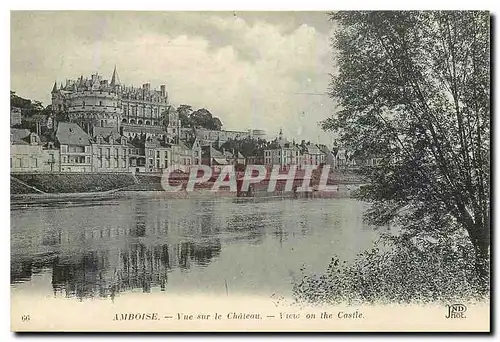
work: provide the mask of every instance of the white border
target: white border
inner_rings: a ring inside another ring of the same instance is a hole
[[[8,148],[9,106],[7,94],[10,86],[10,10],[30,10],[34,9],[53,10],[65,9],[78,10],[84,9],[91,10],[235,10],[321,10],[392,9],[474,9],[489,10],[496,14],[498,5],[494,5],[493,1],[476,0],[472,1],[438,1],[434,0],[402,1],[380,1],[373,2],[356,0],[340,1],[323,1],[311,0],[305,1],[289,0],[281,2],[272,2],[268,0],[238,1],[223,1],[219,0],[203,1],[184,0],[171,2],[143,0],[139,2],[131,1],[110,3],[96,0],[84,1],[6,1],[2,2],[1,20],[2,58],[3,79],[1,83],[2,89],[0,99],[2,112],[0,116],[1,123],[0,150],[2,163],[0,192],[2,195],[1,202],[1,218],[10,218],[9,200],[9,173],[7,158],[10,152]],[[7,341],[13,340],[17,337],[10,332],[10,306],[9,302],[10,292],[10,222],[2,227],[0,239],[3,244],[1,257],[3,285],[2,300],[2,311],[1,341]],[[123,336],[91,336],[82,338],[88,340],[99,341],[112,338],[122,340]],[[39,339],[52,340],[53,336],[41,336],[24,337],[23,340],[28,341]],[[332,338],[343,340],[361,337],[357,336],[337,336],[333,335]],[[494,132],[500,133],[498,117],[494,123]],[[423,340],[435,340],[441,337],[429,336],[419,336]],[[494,246],[498,246],[499,232],[495,232]],[[127,339],[141,341],[145,336],[135,336]],[[493,98],[498,98],[498,84],[494,90]],[[218,340],[220,336],[204,336],[204,338]],[[496,138],[494,142],[496,153],[500,149]],[[494,275],[498,270],[498,261],[495,257],[495,263]],[[498,213],[498,202],[495,201],[493,211]],[[495,69],[495,77],[498,70],[497,58],[492,62],[497,65]],[[179,338],[172,336],[161,336],[160,338]],[[66,336],[58,339],[66,340],[72,337]],[[498,169],[497,158],[495,158],[495,169]],[[498,25],[496,20],[494,28],[496,33]],[[277,338],[260,336],[263,339]],[[468,340],[475,340],[470,336],[466,336]],[[493,41],[496,42],[496,36],[493,34]],[[281,336],[280,338],[289,338],[289,336]],[[499,250],[495,247],[496,256]],[[371,339],[375,336],[365,336]],[[403,336],[393,336],[398,339]],[[311,337],[300,337],[304,339]],[[235,336],[226,336],[230,338]]]

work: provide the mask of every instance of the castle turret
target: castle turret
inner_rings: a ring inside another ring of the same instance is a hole
[[[57,83],[55,80],[53,88],[51,92],[53,94],[57,92]]]
[[[120,80],[117,72],[116,65],[115,65],[112,77],[110,84],[112,87],[119,86],[120,84]]]

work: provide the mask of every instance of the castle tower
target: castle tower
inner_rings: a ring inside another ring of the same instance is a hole
[[[57,85],[57,81],[55,81],[51,92],[52,108],[53,113],[65,111],[64,110],[64,99]]]
[[[110,85],[110,86],[114,88],[115,87],[121,85],[121,84],[118,73],[117,72],[116,65],[115,65],[111,80]]]

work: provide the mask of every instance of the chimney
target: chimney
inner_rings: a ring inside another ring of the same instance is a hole
[[[166,91],[166,87],[165,85],[161,85],[160,88],[162,98],[163,97],[165,97]]]

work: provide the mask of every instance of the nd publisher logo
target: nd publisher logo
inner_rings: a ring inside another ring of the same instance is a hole
[[[467,311],[467,307],[463,304],[450,304],[452,305],[447,305],[448,311],[447,315],[444,317],[450,319],[462,318],[466,318],[465,313]]]

